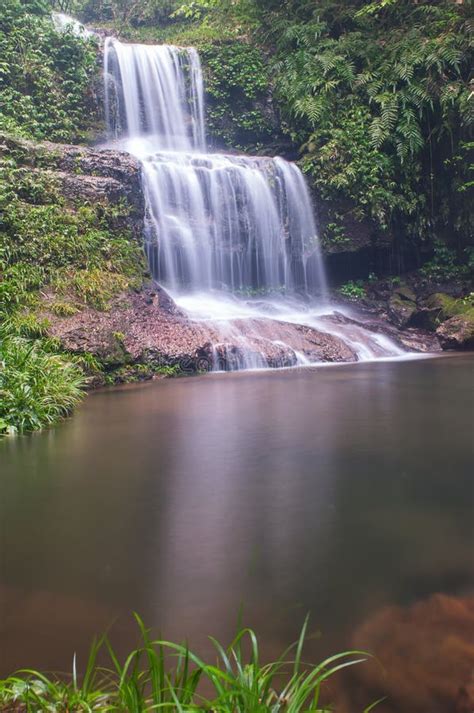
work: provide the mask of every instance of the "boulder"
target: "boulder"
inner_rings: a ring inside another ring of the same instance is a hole
[[[389,300],[388,310],[390,318],[398,327],[403,328],[409,325],[417,311],[416,298],[415,293],[407,286],[400,286],[394,290]]]
[[[474,319],[469,315],[458,315],[447,320],[440,325],[436,330],[436,334],[443,350],[466,350],[474,348]]]
[[[177,366],[182,373],[194,373],[219,367],[224,370],[246,367],[282,367],[295,365],[301,356],[309,361],[328,362],[346,362],[358,360],[355,352],[338,337],[307,326],[261,318],[257,319],[234,319],[222,325],[219,321],[199,322],[192,320],[179,310],[166,292],[156,284],[150,283],[139,290],[122,293],[111,300],[110,306],[105,312],[86,306],[75,314],[63,318],[50,313],[48,299],[44,299],[44,315],[50,322],[50,335],[60,340],[63,348],[75,353],[91,353],[110,371],[126,366],[141,364],[152,367]]]

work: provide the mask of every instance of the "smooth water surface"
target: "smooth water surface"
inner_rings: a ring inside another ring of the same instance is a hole
[[[167,637],[188,640],[204,653],[208,633],[229,641],[242,603],[246,620],[260,632],[267,655],[279,653],[295,636],[308,610],[318,637],[309,647],[314,656],[356,643],[358,627],[387,604],[408,605],[438,592],[464,597],[473,592],[472,437],[474,359],[468,355],[414,361],[384,362],[272,372],[240,373],[161,381],[91,394],[74,417],[50,432],[0,442],[1,482],[0,523],[0,676],[24,666],[69,670],[74,650],[83,657],[92,636],[114,623],[111,634],[120,649],[135,644],[135,629],[129,612],[135,610]]]

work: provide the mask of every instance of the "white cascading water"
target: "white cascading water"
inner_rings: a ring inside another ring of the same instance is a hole
[[[205,141],[203,83],[199,56],[194,48],[125,44],[113,38],[106,38],[104,52],[105,102],[107,125],[110,139],[121,141],[123,147],[141,160],[143,187],[146,203],[146,247],[152,273],[171,293],[177,303],[194,319],[212,322],[222,336],[222,344],[214,346],[222,361],[222,345],[231,342],[239,347],[239,358],[225,368],[260,368],[268,365],[264,355],[246,347],[249,320],[267,319],[311,326],[340,337],[352,346],[359,359],[398,355],[403,352],[385,337],[352,327],[350,333],[342,326],[320,321],[321,315],[332,311],[326,304],[326,282],[311,201],[303,175],[295,165],[280,158],[257,158],[241,155],[226,155],[206,152]],[[296,363],[307,364],[307,358],[293,350]],[[259,294],[259,300],[249,299],[248,294]]]
[[[205,153],[202,71],[197,50],[166,46],[127,45],[109,37],[105,43],[104,68],[106,79],[106,116],[110,134],[116,137],[126,137],[128,149],[141,158],[147,207],[148,250],[151,268],[155,277],[173,291],[186,287],[195,290],[216,288],[268,290],[300,288],[306,291],[325,290],[325,283],[312,208],[304,179],[296,166],[281,159],[259,158]]]

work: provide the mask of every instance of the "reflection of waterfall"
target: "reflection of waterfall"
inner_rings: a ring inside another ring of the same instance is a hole
[[[146,201],[146,247],[152,275],[170,290],[178,303],[194,319],[208,320],[221,338],[213,344],[215,367],[231,369],[312,362],[316,358],[301,350],[290,335],[282,342],[281,330],[264,328],[265,336],[260,339],[258,332],[273,320],[302,324],[335,335],[350,344],[355,358],[398,355],[401,351],[388,340],[382,345],[380,339],[362,329],[355,342],[347,329],[322,322],[317,319],[326,300],[326,283],[310,196],[303,176],[297,166],[282,159],[206,153],[204,118],[203,82],[199,56],[194,48],[125,44],[108,37],[104,50],[105,103],[109,138],[121,140],[127,149],[141,160],[144,193]],[[279,352],[279,360],[269,358],[269,351]],[[236,319],[236,312],[246,314]]]

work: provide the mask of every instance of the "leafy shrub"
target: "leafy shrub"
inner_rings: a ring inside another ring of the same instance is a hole
[[[350,299],[356,300],[364,298],[367,294],[362,281],[349,281],[342,285],[339,289],[340,294]]]
[[[4,327],[0,335],[0,434],[22,433],[51,425],[69,414],[80,401],[83,395],[84,376],[79,368],[66,357],[49,352],[41,341],[27,339],[9,334]]]
[[[271,0],[260,3],[261,36],[274,51],[273,75],[287,133],[301,146],[303,168],[325,199],[351,198],[362,217],[372,218],[378,231],[401,231],[415,242],[430,239],[448,223],[465,244],[469,236],[471,217],[461,194],[473,187],[469,181],[468,138],[474,115],[470,101],[469,68],[473,63],[468,6],[445,0],[436,3],[403,1],[372,3],[372,11],[358,12],[362,3],[350,0],[346,3],[324,0],[315,4],[297,0],[281,9]]]
[[[469,266],[460,265],[457,259],[456,253],[452,250],[448,248],[444,242],[438,240],[435,241],[433,258],[422,267],[420,271],[422,275],[432,281],[439,282],[443,281],[458,280],[468,276]]]

